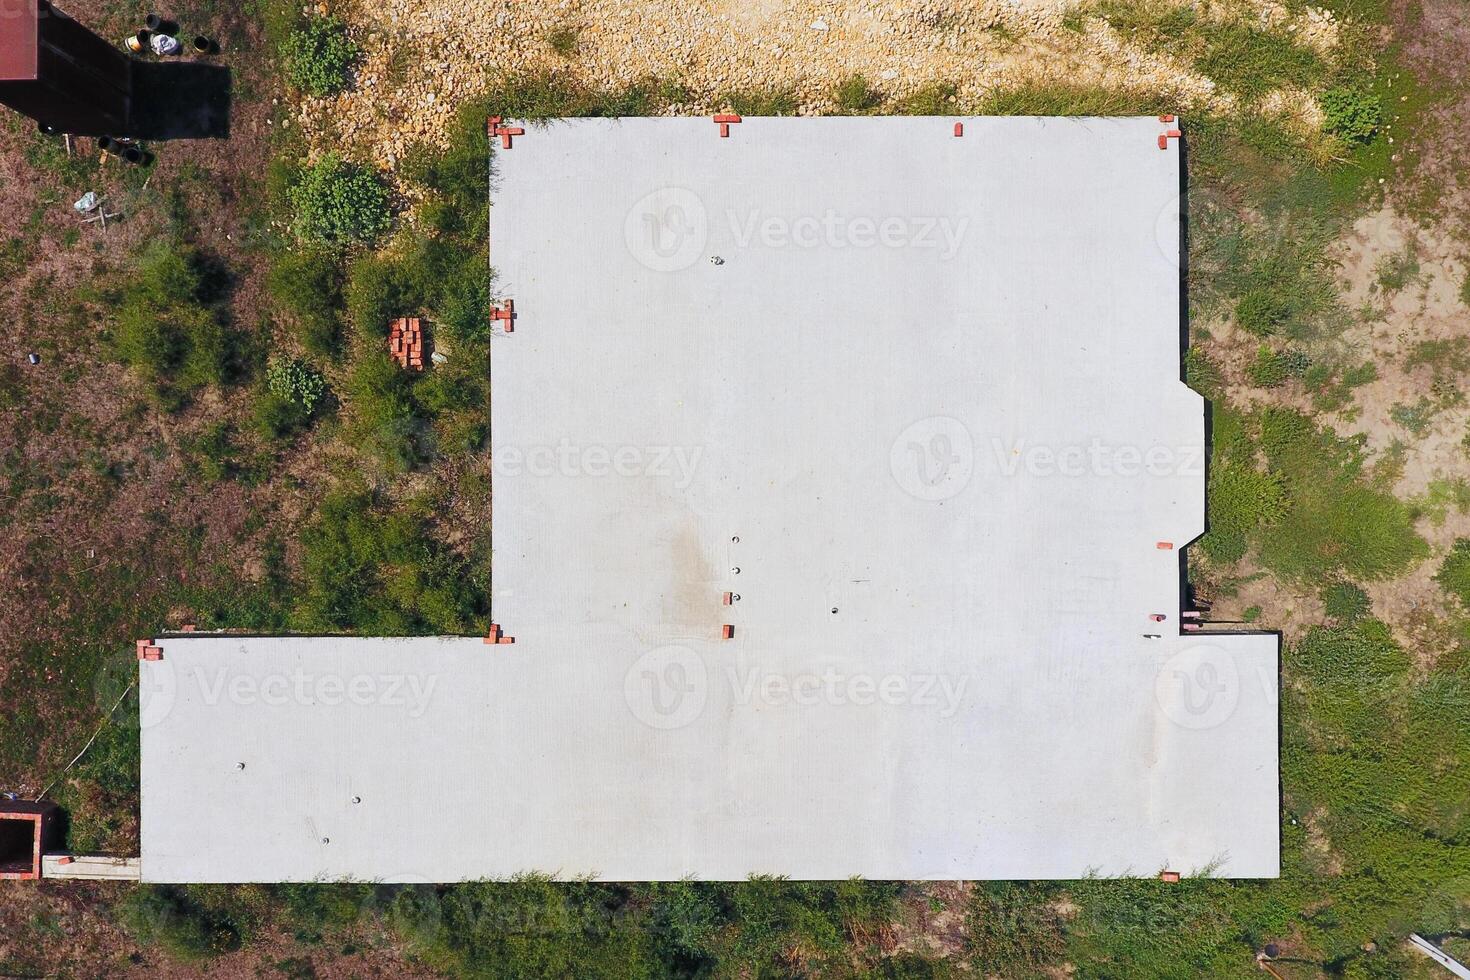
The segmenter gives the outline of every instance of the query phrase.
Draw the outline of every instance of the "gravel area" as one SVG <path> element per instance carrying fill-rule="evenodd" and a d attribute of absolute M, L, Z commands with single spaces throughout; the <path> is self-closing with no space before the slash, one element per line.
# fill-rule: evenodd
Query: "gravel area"
<path fill-rule="evenodd" d="M 720 92 L 789 87 L 803 101 L 802 112 L 830 111 L 832 89 L 843 78 L 860 71 L 884 95 L 899 97 L 936 82 L 956 85 L 955 113 L 965 112 L 993 89 L 1045 80 L 1141 87 L 1176 92 L 1179 111 L 1207 106 L 1228 109 L 1231 97 L 1217 91 L 1213 82 L 1174 59 L 1133 48 L 1097 17 L 1067 17 L 1068 0 L 919 0 L 693 0 L 679 4 L 644 0 L 591 0 L 555 3 L 497 0 L 467 4 L 441 0 L 350 0 L 331 9 L 351 23 L 364 54 L 354 89 L 333 99 L 309 100 L 300 107 L 300 121 L 316 147 L 341 147 L 391 168 L 409 144 L 439 136 L 447 117 L 497 73 L 551 68 L 584 83 L 617 87 L 651 76 L 683 84 L 692 100 L 670 110 L 683 115 L 717 111 Z M 1336 26 L 1328 14 L 1310 7 L 1294 14 L 1272 0 L 1195 3 L 1201 16 L 1239 18 L 1294 33 L 1303 42 L 1326 51 L 1336 42 Z M 1280 93 L 1268 106 L 1309 126 L 1315 106 L 1301 93 Z M 559 54 L 551 42 L 557 32 L 575 40 L 575 50 Z"/>

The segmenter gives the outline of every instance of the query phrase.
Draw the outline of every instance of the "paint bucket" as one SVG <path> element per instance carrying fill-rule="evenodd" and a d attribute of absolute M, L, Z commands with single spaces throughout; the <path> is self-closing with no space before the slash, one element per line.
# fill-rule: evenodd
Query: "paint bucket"
<path fill-rule="evenodd" d="M 144 29 L 137 32 L 133 35 L 129 36 L 125 41 L 125 45 L 132 53 L 146 53 L 149 49 L 149 43 L 152 35 L 151 31 Z"/>
<path fill-rule="evenodd" d="M 145 159 L 145 153 L 142 149 L 135 145 L 129 145 L 122 146 L 120 154 L 123 160 L 130 164 L 138 165 L 143 163 Z"/>
<path fill-rule="evenodd" d="M 215 49 L 215 43 L 209 38 L 199 34 L 192 39 L 192 50 L 197 55 L 206 55 L 214 53 Z"/>
<path fill-rule="evenodd" d="M 149 13 L 145 19 L 145 23 L 148 30 L 155 33 L 176 34 L 178 30 L 178 24 L 153 13 Z"/>
<path fill-rule="evenodd" d="M 97 146 L 100 152 L 105 153 L 117 153 L 119 145 L 115 139 L 109 136 L 102 136 L 97 139 Z"/>

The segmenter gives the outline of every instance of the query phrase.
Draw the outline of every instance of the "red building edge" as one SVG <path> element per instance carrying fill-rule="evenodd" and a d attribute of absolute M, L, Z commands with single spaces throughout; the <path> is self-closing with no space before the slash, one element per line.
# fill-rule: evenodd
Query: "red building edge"
<path fill-rule="evenodd" d="M 58 846 L 61 829 L 57 805 L 49 802 L 0 800 L 0 879 L 21 880 L 35 880 L 41 877 L 42 854 Z"/>
<path fill-rule="evenodd" d="M 0 0 L 0 102 L 36 120 L 44 130 L 86 136 L 121 135 L 129 128 L 132 96 L 132 61 L 124 52 L 62 13 L 45 0 Z"/>
<path fill-rule="evenodd" d="M 38 22 L 39 8 L 37 0 L 0 0 L 0 81 L 32 81 L 37 79 L 39 38 Z"/>

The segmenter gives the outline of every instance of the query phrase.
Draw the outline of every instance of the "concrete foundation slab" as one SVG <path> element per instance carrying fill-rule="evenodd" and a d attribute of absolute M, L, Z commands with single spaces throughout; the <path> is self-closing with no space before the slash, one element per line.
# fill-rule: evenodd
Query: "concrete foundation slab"
<path fill-rule="evenodd" d="M 710 119 L 577 120 L 530 128 L 495 156 L 491 237 L 496 295 L 515 306 L 492 340 L 493 611 L 511 644 L 455 639 L 165 637 L 162 660 L 143 665 L 143 875 L 147 881 L 455 880 L 533 872 L 630 880 L 788 875 L 795 878 L 1055 878 L 1175 871 L 1258 878 L 1278 874 L 1276 637 L 1186 632 L 1180 619 L 1181 548 L 1204 530 L 1203 401 L 1180 382 L 1179 153 L 1156 119 L 983 119 L 945 118 L 744 119 L 722 137 Z"/>

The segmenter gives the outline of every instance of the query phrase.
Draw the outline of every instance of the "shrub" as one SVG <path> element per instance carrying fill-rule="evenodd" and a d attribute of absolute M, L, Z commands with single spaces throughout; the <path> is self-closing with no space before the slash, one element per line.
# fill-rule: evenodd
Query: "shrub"
<path fill-rule="evenodd" d="M 309 364 L 300 360 L 277 356 L 270 361 L 266 376 L 267 386 L 271 394 L 300 406 L 309 416 L 326 392 L 326 384 L 322 374 Z"/>
<path fill-rule="evenodd" d="M 1470 539 L 1461 538 L 1456 540 L 1451 550 L 1442 563 L 1435 579 L 1447 593 L 1457 597 L 1470 608 Z"/>
<path fill-rule="evenodd" d="M 1379 98 L 1374 94 L 1356 88 L 1338 87 L 1324 92 L 1318 100 L 1324 115 L 1323 130 L 1349 143 L 1369 143 L 1376 134 L 1381 121 L 1382 107 Z"/>
<path fill-rule="evenodd" d="M 348 83 L 351 66 L 358 59 L 359 51 L 348 35 L 345 23 L 336 17 L 320 17 L 311 20 L 288 36 L 283 45 L 286 77 L 293 86 L 309 95 L 326 96 L 342 90 Z"/>
<path fill-rule="evenodd" d="M 305 240 L 335 245 L 357 242 L 370 243 L 387 231 L 392 223 L 388 191 L 380 177 L 374 172 L 329 154 L 316 163 L 303 168 L 288 193 L 289 201 L 296 213 L 296 232 Z"/>
<path fill-rule="evenodd" d="M 227 338 L 218 313 L 202 301 L 207 293 L 199 254 L 170 242 L 157 242 L 145 251 L 130 282 L 125 286 L 116 306 L 113 344 L 119 357 L 156 386 L 168 404 L 177 405 L 185 394 L 206 385 L 224 383 L 229 357 Z"/>
<path fill-rule="evenodd" d="M 342 303 L 342 273 L 336 258 L 325 249 L 311 248 L 305 250 L 281 253 L 273 262 L 269 276 L 268 285 L 279 312 L 294 321 L 298 339 L 310 353 L 326 356 L 334 355 L 340 347 L 340 323 L 338 313 Z"/>
<path fill-rule="evenodd" d="M 843 79 L 835 88 L 833 98 L 838 108 L 845 113 L 858 114 L 867 112 L 877 107 L 882 102 L 882 94 L 871 86 L 865 76 L 859 73 L 855 73 Z"/>

